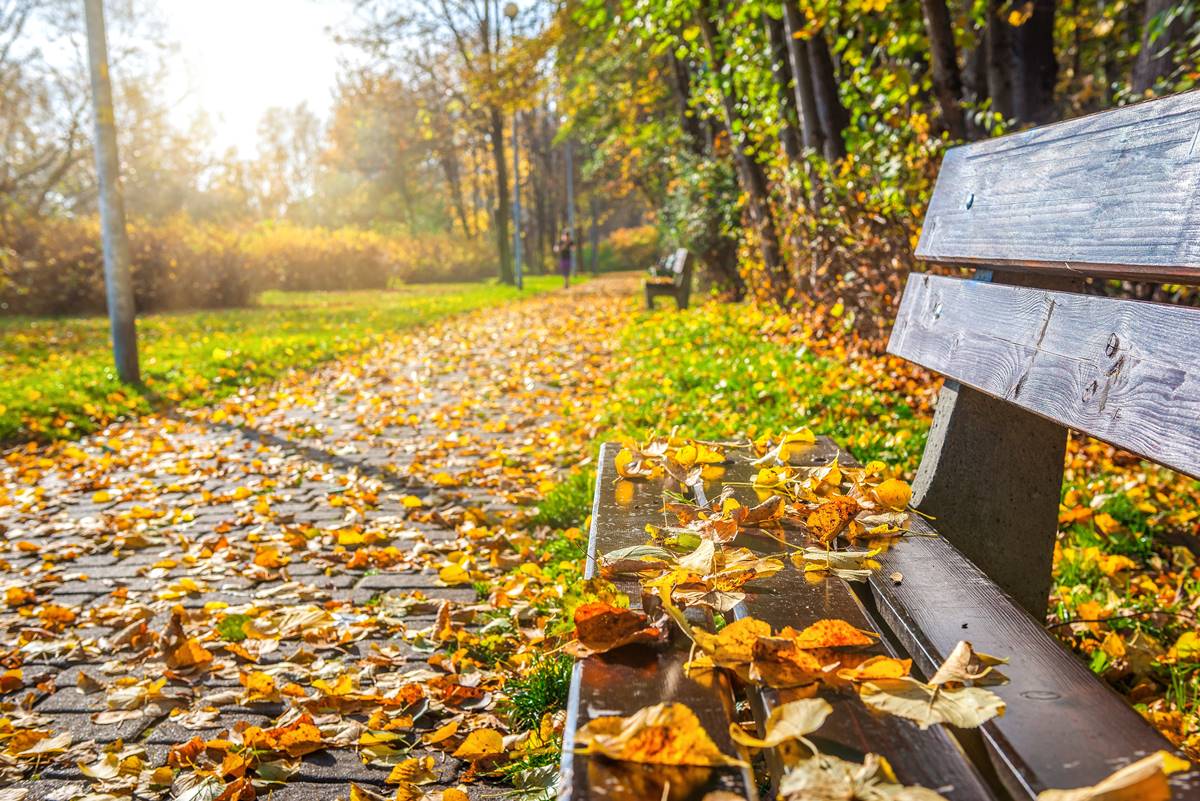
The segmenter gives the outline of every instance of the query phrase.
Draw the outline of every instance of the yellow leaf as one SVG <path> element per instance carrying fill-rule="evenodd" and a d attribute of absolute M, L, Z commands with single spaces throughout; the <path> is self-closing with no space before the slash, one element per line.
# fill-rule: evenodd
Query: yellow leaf
<path fill-rule="evenodd" d="M 790 740 L 802 738 L 806 735 L 819 729 L 833 709 L 827 701 L 815 698 L 798 700 L 780 705 L 771 711 L 765 726 L 765 736 L 761 739 L 748 735 L 741 726 L 735 723 L 730 723 L 730 736 L 736 742 L 747 747 L 760 748 L 772 748 Z"/>
<path fill-rule="evenodd" d="M 466 739 L 452 755 L 457 758 L 472 762 L 480 761 L 496 757 L 504 753 L 503 737 L 501 733 L 493 729 L 482 728 L 471 732 Z"/>
<path fill-rule="evenodd" d="M 1038 796 L 1038 801 L 1167 801 L 1173 796 L 1166 777 L 1174 773 L 1185 771 L 1190 768 L 1190 763 L 1165 751 L 1158 751 L 1115 772 L 1094 786 L 1069 790 L 1052 789 L 1041 792 Z"/>
<path fill-rule="evenodd" d="M 882 504 L 891 509 L 899 511 L 906 509 L 911 500 L 912 492 L 911 488 L 906 482 L 896 479 L 888 479 L 877 486 L 874 491 L 877 499 Z"/>
<path fill-rule="evenodd" d="M 597 753 L 619 761 L 679 766 L 688 765 L 696 766 L 745 765 L 743 761 L 723 754 L 709 736 L 694 713 L 687 707 L 678 703 L 648 706 L 628 717 L 609 716 L 591 720 L 577 732 L 576 743 L 587 753 Z"/>
<path fill-rule="evenodd" d="M 456 563 L 452 563 L 439 570 L 439 578 L 444 584 L 452 586 L 471 583 L 471 578 L 469 572 L 461 565 Z"/>

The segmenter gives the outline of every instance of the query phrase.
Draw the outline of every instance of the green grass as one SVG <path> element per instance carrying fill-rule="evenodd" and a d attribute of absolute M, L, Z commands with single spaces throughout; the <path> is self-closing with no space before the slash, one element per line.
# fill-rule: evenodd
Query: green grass
<path fill-rule="evenodd" d="M 569 692 L 571 671 L 574 661 L 572 657 L 561 653 L 541 660 L 525 675 L 508 681 L 504 687 L 507 698 L 506 706 L 510 720 L 517 731 L 528 731 L 537 728 L 545 714 L 552 713 L 565 708 Z"/>
<path fill-rule="evenodd" d="M 543 525 L 558 529 L 582 526 L 592 509 L 592 501 L 594 492 L 595 474 L 593 470 L 580 470 L 572 473 L 559 483 L 539 502 L 537 511 L 532 520 L 533 525 Z"/>
<path fill-rule="evenodd" d="M 143 413 L 166 406 L 198 406 L 231 394 L 240 388 L 272 381 L 293 370 L 304 370 L 328 360 L 366 349 L 396 330 L 519 297 L 514 288 L 492 284 L 414 285 L 389 291 L 314 293 L 267 292 L 253 308 L 150 315 L 137 321 L 143 387 L 125 387 L 115 380 L 106 318 L 0 318 L 0 443 L 75 438 L 123 415 Z M 528 276 L 525 295 L 547 291 L 561 285 L 557 276 Z"/>

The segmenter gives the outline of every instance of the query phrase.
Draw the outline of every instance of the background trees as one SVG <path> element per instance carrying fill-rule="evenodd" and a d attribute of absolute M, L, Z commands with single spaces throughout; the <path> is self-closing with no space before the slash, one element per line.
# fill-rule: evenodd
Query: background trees
<path fill-rule="evenodd" d="M 756 294 L 789 302 L 803 299 L 850 311 L 863 326 L 881 326 L 904 271 L 941 153 L 954 142 L 985 137 L 1194 86 L 1200 45 L 1200 10 L 1188 0 L 1122 0 L 1096 3 L 1049 0 L 823 0 L 576 0 L 558 7 L 565 28 L 558 65 L 572 102 L 572 128 L 594 155 L 592 164 L 638 161 L 638 187 L 659 216 L 668 237 L 697 250 L 714 276 L 726 275 L 727 259 L 704 235 L 717 223 L 738 242 L 740 276 Z M 679 191 L 721 171 L 734 176 L 736 188 Z M 679 225 L 688 218 L 706 219 L 711 225 Z M 735 294 L 740 285 L 724 280 Z"/>

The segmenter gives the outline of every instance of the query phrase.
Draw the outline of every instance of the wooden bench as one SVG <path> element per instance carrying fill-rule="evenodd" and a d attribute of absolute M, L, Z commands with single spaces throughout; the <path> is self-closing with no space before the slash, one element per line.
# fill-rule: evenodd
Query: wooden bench
<path fill-rule="evenodd" d="M 674 298 L 678 309 L 682 310 L 688 307 L 691 289 L 693 268 L 693 259 L 686 248 L 680 248 L 667 258 L 658 274 L 651 275 L 645 282 L 644 286 L 647 309 L 654 309 L 654 297 L 665 296 Z"/>
<path fill-rule="evenodd" d="M 1084 432 L 1196 478 L 1200 472 L 1200 310 L 1082 293 L 1085 278 L 1200 284 L 1200 93 L 1190 93 L 953 149 L 945 156 L 916 253 L 927 261 L 977 265 L 972 280 L 915 273 L 908 280 L 888 350 L 947 376 L 911 502 L 926 516 L 914 516 L 911 533 L 877 557 L 881 565 L 865 583 L 800 576 L 793 566 L 759 583 L 732 614 L 800 628 L 822 618 L 839 618 L 880 634 L 876 652 L 911 658 L 914 675 L 927 679 L 961 639 L 983 652 L 1010 657 L 1006 683 L 992 688 L 1006 703 L 1007 713 L 969 731 L 936 726 L 923 732 L 904 719 L 872 715 L 854 695 L 821 690 L 836 710 L 812 738 L 824 752 L 859 760 L 868 751 L 886 756 L 901 782 L 934 788 L 950 799 L 1034 799 L 1043 789 L 1091 786 L 1123 765 L 1171 745 L 1044 628 L 1068 430 Z M 674 700 L 691 707 L 722 752 L 745 758 L 727 734 L 740 702 L 747 702 L 759 724 L 779 701 L 774 690 L 739 685 L 722 671 L 705 679 L 683 675 L 689 647 L 679 637 L 663 650 L 634 645 L 581 659 L 572 675 L 559 798 L 700 798 L 718 788 L 752 800 L 759 797 L 759 779 L 746 767 L 668 769 L 575 754 L 574 731 L 589 720 Z M 729 486 L 744 504 L 757 501 L 751 483 L 758 468 L 743 458 L 730 458 L 720 479 L 691 486 L 658 481 L 618 481 L 613 461 L 620 447 L 605 443 L 600 453 L 586 575 L 595 577 L 598 555 L 645 542 L 645 524 L 671 525 L 663 500 L 681 493 L 702 501 Z M 852 462 L 831 440 L 821 437 L 791 463 L 817 465 Z M 1175 799 L 1200 799 L 1200 776 L 1196 772 L 1171 777 Z M 735 544 L 777 554 L 778 542 L 742 533 Z M 638 606 L 640 589 L 632 582 L 620 586 Z M 765 763 L 777 779 L 779 759 L 768 753 Z"/>

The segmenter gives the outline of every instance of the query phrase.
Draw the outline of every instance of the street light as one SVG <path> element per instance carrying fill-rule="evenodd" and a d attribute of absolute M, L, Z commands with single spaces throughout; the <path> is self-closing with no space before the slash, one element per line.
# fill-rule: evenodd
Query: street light
<path fill-rule="evenodd" d="M 513 117 L 512 143 L 513 149 L 513 204 L 514 226 L 514 275 L 516 286 L 519 290 L 523 288 L 522 265 L 522 241 L 521 228 L 522 216 L 520 203 L 519 180 L 520 161 L 519 153 L 518 112 L 514 104 Z M 504 7 L 504 14 L 510 21 L 510 29 L 512 41 L 515 45 L 515 21 L 519 11 L 518 5 L 514 2 L 508 2 Z"/>

